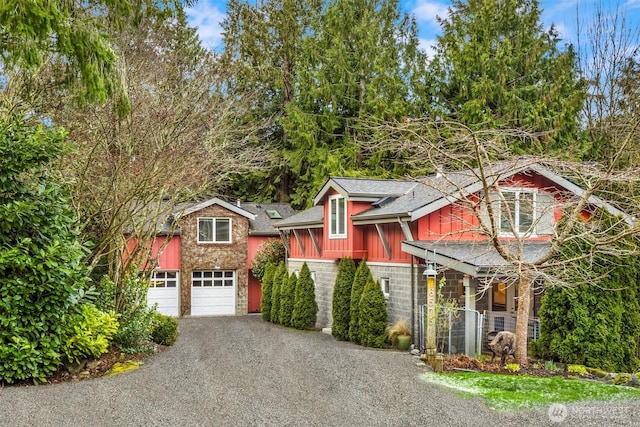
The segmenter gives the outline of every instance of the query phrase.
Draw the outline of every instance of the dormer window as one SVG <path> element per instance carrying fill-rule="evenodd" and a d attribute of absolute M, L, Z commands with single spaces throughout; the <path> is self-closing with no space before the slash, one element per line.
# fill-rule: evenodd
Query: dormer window
<path fill-rule="evenodd" d="M 198 243 L 231 243 L 231 218 L 204 218 L 198 218 L 198 229 L 197 233 L 198 239 Z"/>
<path fill-rule="evenodd" d="M 502 194 L 506 202 L 500 205 L 500 217 L 499 221 L 500 233 L 512 233 L 514 229 L 520 235 L 531 231 L 531 228 L 534 223 L 534 204 L 536 193 L 528 191 L 521 191 L 503 191 Z"/>
<path fill-rule="evenodd" d="M 347 219 L 346 206 L 346 201 L 344 197 L 340 196 L 330 196 L 329 199 L 329 238 L 346 238 L 346 223 Z"/>
<path fill-rule="evenodd" d="M 501 189 L 501 196 L 496 192 L 490 192 L 490 198 L 496 218 L 497 232 L 503 236 L 515 235 L 524 236 L 546 235 L 553 234 L 555 226 L 554 209 L 554 196 L 544 192 L 539 192 L 535 189 L 525 188 L 523 189 Z M 488 210 L 483 206 L 481 215 L 485 226 L 489 227 Z"/>

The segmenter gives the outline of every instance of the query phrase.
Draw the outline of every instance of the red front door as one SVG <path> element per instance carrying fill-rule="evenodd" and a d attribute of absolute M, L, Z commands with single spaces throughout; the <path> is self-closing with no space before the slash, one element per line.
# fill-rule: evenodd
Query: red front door
<path fill-rule="evenodd" d="M 248 289 L 248 313 L 256 313 L 260 312 L 261 298 L 261 284 L 259 280 L 254 277 L 250 270 L 249 272 Z"/>

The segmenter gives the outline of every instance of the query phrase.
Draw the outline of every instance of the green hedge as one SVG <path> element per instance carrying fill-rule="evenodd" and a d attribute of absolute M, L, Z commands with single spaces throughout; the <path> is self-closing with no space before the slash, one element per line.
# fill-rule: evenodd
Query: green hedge
<path fill-rule="evenodd" d="M 314 328 L 317 318 L 318 306 L 315 299 L 314 283 L 306 261 L 301 268 L 298 278 L 296 287 L 292 317 L 292 326 L 298 329 L 306 330 Z"/>
<path fill-rule="evenodd" d="M 359 329 L 359 303 L 366 284 L 371 274 L 370 270 L 364 258 L 359 264 L 355 274 L 354 280 L 352 286 L 350 301 L 350 312 L 349 335 L 349 339 L 354 342 L 358 343 L 360 342 Z"/>
<path fill-rule="evenodd" d="M 383 347 L 387 337 L 386 329 L 388 325 L 388 316 L 385 298 L 379 282 L 374 281 L 370 275 L 363 291 L 359 304 L 359 315 L 358 319 L 359 333 L 359 340 L 362 345 L 370 347 Z"/>
<path fill-rule="evenodd" d="M 349 331 L 352 286 L 356 270 L 355 262 L 349 256 L 340 260 L 332 297 L 332 335 L 338 340 L 349 340 Z"/>

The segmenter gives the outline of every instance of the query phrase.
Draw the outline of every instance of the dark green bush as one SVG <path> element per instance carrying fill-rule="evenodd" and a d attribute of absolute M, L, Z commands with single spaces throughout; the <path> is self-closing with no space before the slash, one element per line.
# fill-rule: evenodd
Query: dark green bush
<path fill-rule="evenodd" d="M 362 293 L 371 273 L 365 259 L 363 259 L 359 264 L 355 274 L 351 292 L 350 305 L 349 339 L 354 342 L 358 343 L 360 338 L 359 335 L 359 305 Z"/>
<path fill-rule="evenodd" d="M 272 289 L 272 285 L 276 267 L 274 264 L 269 263 L 266 267 L 264 275 L 263 275 L 261 288 L 262 292 L 261 299 L 261 313 L 263 320 L 270 321 L 272 300 L 271 302 Z"/>
<path fill-rule="evenodd" d="M 355 264 L 352 258 L 346 257 L 340 260 L 332 297 L 332 335 L 338 340 L 349 340 L 349 335 L 350 314 L 352 286 L 356 270 Z"/>
<path fill-rule="evenodd" d="M 593 259 L 581 260 L 584 271 L 591 271 L 592 276 L 599 278 L 596 283 L 585 283 L 582 277 L 576 279 L 576 285 L 570 288 L 562 287 L 547 288 L 543 296 L 539 312 L 541 331 L 540 337 L 535 346 L 536 357 L 555 360 L 568 364 L 577 364 L 617 372 L 632 372 L 640 366 L 637 355 L 640 332 L 640 302 L 638 298 L 638 289 L 640 285 L 640 258 L 605 255 L 596 253 Z M 568 244 L 563 247 L 563 256 L 569 259 L 590 252 L 591 248 L 587 243 L 581 245 L 577 244 Z M 614 218 L 607 218 L 607 213 L 603 210 L 597 214 L 610 224 L 609 232 L 617 233 Z"/>
<path fill-rule="evenodd" d="M 61 158 L 65 152 L 65 133 L 61 130 L 42 126 L 34 127 L 27 125 L 19 118 L 2 120 L 0 126 L 0 382 L 12 383 L 16 381 L 31 379 L 35 382 L 42 382 L 59 367 L 64 320 L 70 309 L 71 297 L 79 287 L 84 289 L 88 270 L 82 265 L 86 250 L 77 241 L 77 219 L 69 205 L 69 191 L 49 165 Z"/>
<path fill-rule="evenodd" d="M 282 284 L 283 279 L 289 278 L 284 263 L 280 263 L 277 268 L 274 277 L 272 286 L 271 303 L 271 308 L 270 321 L 273 323 L 279 323 L 280 313 L 280 291 Z"/>
<path fill-rule="evenodd" d="M 383 292 L 379 283 L 373 280 L 373 276 L 369 276 L 361 297 L 359 305 L 359 316 L 358 320 L 360 343 L 368 347 L 375 347 L 379 348 L 383 346 L 387 338 L 386 330 L 388 325 L 388 316 L 385 298 Z"/>
<path fill-rule="evenodd" d="M 314 283 L 312 279 L 310 270 L 305 262 L 301 268 L 297 281 L 294 300 L 294 306 L 292 316 L 292 327 L 303 330 L 311 329 L 316 325 L 318 306 L 315 299 L 315 294 Z"/>
<path fill-rule="evenodd" d="M 157 344 L 170 346 L 174 344 L 178 337 L 178 322 L 175 318 L 156 312 L 153 318 L 151 336 L 152 341 Z"/>
<path fill-rule="evenodd" d="M 280 323 L 286 326 L 291 326 L 291 321 L 293 309 L 297 279 L 295 272 L 288 276 L 284 276 L 281 288 L 280 303 Z"/>
<path fill-rule="evenodd" d="M 76 313 L 70 314 L 66 319 L 61 348 L 61 352 L 64 358 L 69 362 L 74 363 L 78 363 L 82 360 L 90 357 L 97 358 L 107 351 L 118 329 L 119 325 L 114 312 L 108 313 L 100 310 L 91 304 L 82 304 Z"/>
<path fill-rule="evenodd" d="M 251 269 L 253 276 L 262 281 L 266 272 L 267 264 L 278 265 L 286 259 L 286 250 L 284 245 L 280 239 L 268 239 L 267 241 L 260 245 L 253 261 L 252 262 L 252 269 Z"/>
<path fill-rule="evenodd" d="M 122 351 L 126 353 L 146 353 L 155 351 L 155 347 L 151 341 L 151 333 L 155 312 L 155 308 L 147 306 L 147 293 L 148 283 L 135 272 L 127 274 L 117 289 L 109 278 L 104 277 L 100 286 L 107 293 L 115 289 L 114 295 L 104 299 L 104 303 L 108 306 L 114 305 L 119 316 L 120 327 L 114 338 L 114 344 Z"/>

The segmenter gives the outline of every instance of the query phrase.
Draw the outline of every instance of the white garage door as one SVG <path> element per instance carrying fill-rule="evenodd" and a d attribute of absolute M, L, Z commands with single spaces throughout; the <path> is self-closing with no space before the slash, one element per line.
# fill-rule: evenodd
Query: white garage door
<path fill-rule="evenodd" d="M 192 276 L 191 303 L 191 315 L 195 316 L 202 315 L 235 315 L 236 295 L 236 276 L 235 271 L 215 270 L 213 271 L 193 271 Z"/>
<path fill-rule="evenodd" d="M 157 303 L 157 311 L 165 315 L 179 317 L 179 273 L 176 271 L 154 271 L 152 277 L 147 298 L 149 307 Z"/>

